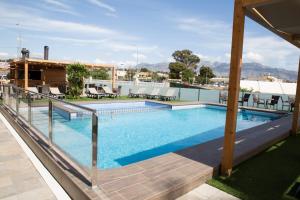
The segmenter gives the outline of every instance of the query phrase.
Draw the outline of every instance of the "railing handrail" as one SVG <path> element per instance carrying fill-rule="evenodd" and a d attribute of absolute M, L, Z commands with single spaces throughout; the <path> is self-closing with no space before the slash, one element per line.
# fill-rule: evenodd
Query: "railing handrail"
<path fill-rule="evenodd" d="M 12 84 L 7 84 L 7 86 L 11 86 L 16 89 L 21 90 L 25 92 L 28 92 L 32 94 L 36 94 L 41 96 L 46 97 L 52 100 L 58 101 L 62 103 L 68 104 L 68 105 L 72 106 L 85 110 L 95 113 L 97 113 L 97 110 L 87 107 L 76 104 L 62 100 L 62 99 L 55 98 L 49 95 L 41 93 L 37 93 L 29 90 L 27 90 L 23 88 L 18 87 Z"/>

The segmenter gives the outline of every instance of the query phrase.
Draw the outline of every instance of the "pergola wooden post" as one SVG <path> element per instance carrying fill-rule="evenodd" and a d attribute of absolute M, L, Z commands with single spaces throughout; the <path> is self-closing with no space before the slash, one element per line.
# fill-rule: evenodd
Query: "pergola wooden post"
<path fill-rule="evenodd" d="M 26 60 L 24 63 L 24 89 L 27 90 L 28 88 L 28 79 L 29 81 L 28 76 L 29 76 L 28 63 Z"/>
<path fill-rule="evenodd" d="M 221 166 L 221 170 L 222 174 L 226 175 L 230 175 L 232 170 L 233 162 L 233 157 L 235 140 L 236 128 L 237 117 L 238 105 L 239 92 L 240 86 L 240 80 L 242 60 L 243 47 L 244 31 L 245 15 L 245 11 L 243 7 L 242 0 L 236 0 L 235 3 L 234 9 L 233 30 L 232 41 L 231 58 L 229 80 L 228 97 L 226 119 L 223 154 Z"/>
<path fill-rule="evenodd" d="M 299 123 L 299 115 L 300 107 L 299 109 L 300 99 L 300 57 L 299 59 L 299 63 L 298 74 L 297 85 L 295 101 L 294 106 L 293 119 L 292 124 L 292 128 L 291 133 L 292 135 L 296 135 L 298 131 Z"/>
<path fill-rule="evenodd" d="M 15 65 L 14 74 L 14 82 L 17 87 L 18 84 L 18 65 Z"/>

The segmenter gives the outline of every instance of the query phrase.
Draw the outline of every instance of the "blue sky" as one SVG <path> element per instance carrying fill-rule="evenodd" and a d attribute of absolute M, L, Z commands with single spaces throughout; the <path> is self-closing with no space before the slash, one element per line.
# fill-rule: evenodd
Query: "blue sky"
<path fill-rule="evenodd" d="M 204 60 L 208 61 L 229 62 L 231 42 L 231 32 L 233 12 L 233 0 L 120 0 L 0 0 L 0 29 L 1 33 L 0 44 L 0 58 L 16 57 L 18 47 L 20 43 L 31 51 L 32 57 L 42 57 L 43 46 L 47 44 L 50 48 L 50 59 L 73 60 L 88 62 L 107 63 L 130 65 L 135 65 L 138 48 L 139 62 L 155 63 L 172 61 L 171 54 L 178 49 L 190 49 Z M 293 46 L 251 21 L 247 18 L 244 51 L 244 62 L 257 62 L 279 68 L 297 69 L 298 63 L 299 50 Z"/>

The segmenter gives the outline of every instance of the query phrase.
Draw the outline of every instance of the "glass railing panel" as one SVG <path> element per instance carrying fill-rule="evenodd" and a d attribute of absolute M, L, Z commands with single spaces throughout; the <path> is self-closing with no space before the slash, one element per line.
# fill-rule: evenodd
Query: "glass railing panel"
<path fill-rule="evenodd" d="M 3 92 L 2 96 L 3 100 L 3 104 L 7 106 L 9 105 L 9 89 L 7 85 L 3 85 L 2 88 L 3 86 Z"/>
<path fill-rule="evenodd" d="M 46 97 L 38 97 L 40 98 L 34 97 L 32 94 L 31 99 L 31 125 L 39 132 L 44 136 L 47 138 L 48 138 L 49 128 L 48 130 L 49 112 L 49 99 Z"/>
<path fill-rule="evenodd" d="M 30 116 L 29 118 L 30 111 L 29 106 L 30 102 L 29 97 L 29 92 L 26 92 L 22 90 L 19 90 L 19 116 L 21 117 L 28 122 L 29 122 L 29 121 Z"/>
<path fill-rule="evenodd" d="M 8 92 L 9 96 L 9 104 L 8 104 L 10 108 L 13 112 L 16 112 L 16 104 L 18 95 L 18 91 L 14 88 L 15 87 L 9 86 Z"/>
<path fill-rule="evenodd" d="M 60 150 L 80 166 L 84 170 L 89 173 L 91 172 L 92 162 L 92 112 L 88 110 L 76 107 L 57 100 L 52 100 L 52 137 L 53 145 L 60 149 Z"/>
<path fill-rule="evenodd" d="M 198 101 L 200 96 L 200 89 L 186 88 L 182 88 L 178 89 L 180 90 L 180 100 L 185 101 Z"/>
<path fill-rule="evenodd" d="M 200 100 L 201 102 L 212 103 L 219 103 L 219 92 L 221 91 L 217 90 L 209 90 L 201 89 L 200 94 Z"/>

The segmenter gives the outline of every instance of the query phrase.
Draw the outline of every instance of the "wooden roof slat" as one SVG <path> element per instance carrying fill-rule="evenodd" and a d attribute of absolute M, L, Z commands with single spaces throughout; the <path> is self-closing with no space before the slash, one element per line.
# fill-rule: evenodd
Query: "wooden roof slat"
<path fill-rule="evenodd" d="M 89 68 L 111 68 L 111 69 L 115 67 L 114 65 L 110 64 L 100 64 L 88 63 L 84 63 L 73 61 L 64 61 L 50 60 L 46 60 L 32 59 L 30 58 L 25 60 L 23 59 L 18 59 L 11 62 L 11 66 L 13 64 L 17 64 L 24 63 L 25 61 L 29 63 L 30 64 L 37 64 L 47 66 L 58 66 L 65 67 L 70 64 L 79 63 L 84 65 Z"/>
<path fill-rule="evenodd" d="M 246 7 L 251 7 L 249 8 L 256 7 L 266 5 L 267 5 L 271 4 L 276 3 L 284 0 L 243 0 L 243 6 Z"/>

